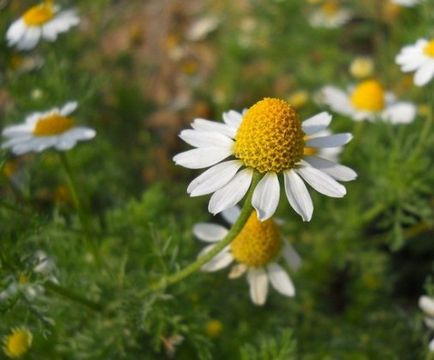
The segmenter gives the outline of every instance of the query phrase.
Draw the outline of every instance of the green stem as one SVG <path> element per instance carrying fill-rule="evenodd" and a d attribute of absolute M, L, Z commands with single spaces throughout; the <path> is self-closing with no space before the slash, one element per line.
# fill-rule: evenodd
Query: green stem
<path fill-rule="evenodd" d="M 171 275 L 164 277 L 155 283 L 151 284 L 148 291 L 157 291 L 165 288 L 170 285 L 177 283 L 197 271 L 205 264 L 211 260 L 227 246 L 231 243 L 234 238 L 239 234 L 250 216 L 252 209 L 251 202 L 254 190 L 260 179 L 260 174 L 254 172 L 252 183 L 251 185 L 240 214 L 237 220 L 233 225 L 225 238 L 216 244 L 211 250 L 183 269 Z"/>
<path fill-rule="evenodd" d="M 44 284 L 45 289 L 49 291 L 53 292 L 63 297 L 80 304 L 94 311 L 99 312 L 103 312 L 104 308 L 102 304 L 94 302 L 83 297 L 53 282 L 49 281 Z"/>

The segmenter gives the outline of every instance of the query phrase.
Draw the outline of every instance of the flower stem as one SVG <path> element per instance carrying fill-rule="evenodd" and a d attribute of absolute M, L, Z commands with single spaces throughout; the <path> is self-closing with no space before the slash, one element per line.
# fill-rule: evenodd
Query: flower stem
<path fill-rule="evenodd" d="M 251 213 L 252 207 L 251 202 L 254 190 L 261 177 L 259 173 L 254 172 L 252 183 L 238 218 L 229 231 L 225 238 L 216 244 L 211 250 L 183 269 L 171 275 L 164 277 L 158 281 L 150 285 L 148 291 L 157 291 L 165 288 L 170 285 L 174 284 L 186 278 L 201 268 L 205 264 L 215 257 L 219 253 L 228 245 L 232 242 L 235 237 L 241 232 Z"/>
<path fill-rule="evenodd" d="M 49 291 L 53 292 L 63 297 L 80 304 L 94 311 L 102 312 L 104 308 L 102 304 L 94 302 L 83 297 L 53 282 L 49 281 L 44 284 L 45 289 Z"/>
<path fill-rule="evenodd" d="M 60 160 L 64 168 L 69 189 L 71 193 L 72 199 L 78 215 L 81 225 L 83 229 L 86 241 L 91 250 L 96 261 L 99 263 L 98 249 L 95 243 L 90 236 L 90 229 L 88 221 L 86 217 L 82 203 L 78 195 L 76 182 L 70 165 L 67 156 L 65 152 L 59 152 Z"/>

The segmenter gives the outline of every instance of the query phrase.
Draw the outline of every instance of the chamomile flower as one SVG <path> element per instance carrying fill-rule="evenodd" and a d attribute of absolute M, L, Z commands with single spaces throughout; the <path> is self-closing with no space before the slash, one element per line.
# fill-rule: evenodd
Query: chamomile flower
<path fill-rule="evenodd" d="M 254 172 L 261 173 L 263 177 L 254 189 L 252 204 L 255 208 L 261 221 L 268 220 L 274 213 L 280 200 L 280 187 L 278 175 L 283 175 L 286 196 L 293 209 L 307 222 L 312 218 L 313 204 L 304 180 L 317 191 L 331 197 L 343 197 L 346 193 L 345 187 L 336 181 L 349 181 L 356 178 L 356 173 L 349 168 L 320 157 L 320 149 L 341 147 L 351 140 L 351 134 L 346 133 L 323 136 L 317 135 L 329 126 L 332 116 L 325 112 L 319 114 L 301 122 L 297 113 L 286 101 L 273 98 L 265 98 L 251 107 L 243 115 L 233 110 L 223 114 L 224 124 L 202 119 L 195 119 L 192 124 L 193 129 L 183 130 L 180 134 L 181 139 L 196 148 L 179 154 L 174 157 L 175 163 L 191 169 L 210 168 L 191 182 L 186 190 L 192 196 L 198 196 L 212 193 L 208 208 L 211 213 L 216 214 L 237 204 L 246 194 L 251 184 Z"/>
<path fill-rule="evenodd" d="M 273 219 L 262 222 L 258 220 L 254 210 L 241 231 L 228 246 L 202 267 L 203 271 L 213 272 L 226 267 L 236 262 L 229 274 L 229 279 L 234 279 L 246 274 L 250 289 L 250 296 L 253 303 L 257 305 L 263 305 L 267 297 L 269 282 L 280 293 L 285 296 L 291 297 L 295 296 L 295 288 L 288 274 L 278 262 L 282 256 L 293 270 L 297 270 L 301 264 L 301 259 L 286 239 L 283 239 L 276 224 Z M 223 239 L 229 231 L 221 225 L 209 223 L 199 223 L 194 226 L 193 231 L 197 238 L 208 243 L 216 243 Z M 233 225 L 239 215 L 239 208 L 233 208 L 222 212 L 225 219 Z M 199 257 L 211 250 L 216 244 L 207 245 L 200 253 Z"/>
<path fill-rule="evenodd" d="M 337 28 L 347 23 L 351 19 L 352 15 L 352 11 L 346 8 L 339 6 L 338 2 L 334 0 L 327 0 L 311 14 L 309 18 L 309 22 L 312 27 L 321 28 Z"/>
<path fill-rule="evenodd" d="M 344 115 L 351 117 L 354 121 L 370 120 L 372 121 L 378 119 L 394 124 L 409 123 L 414 120 L 416 113 L 416 106 L 409 102 L 402 102 L 398 101 L 393 93 L 387 92 L 379 81 L 370 79 L 362 82 L 355 86 L 345 91 L 333 86 L 326 86 L 320 90 L 319 101 L 329 106 L 332 110 Z"/>
<path fill-rule="evenodd" d="M 10 26 L 6 34 L 8 46 L 15 47 L 19 50 L 30 50 L 34 48 L 41 39 L 52 42 L 56 40 L 59 34 L 67 31 L 72 27 L 78 25 L 79 19 L 74 10 L 60 11 L 59 7 L 53 4 L 53 0 L 47 0 L 30 8 L 17 20 Z"/>
<path fill-rule="evenodd" d="M 425 321 L 426 326 L 432 330 L 434 330 L 434 299 L 428 296 L 424 295 L 419 298 L 419 306 L 425 314 L 424 323 Z M 434 353 L 434 338 L 430 341 L 429 346 L 429 350 Z"/>
<path fill-rule="evenodd" d="M 415 72 L 413 80 L 415 85 L 419 86 L 423 86 L 429 83 L 434 76 L 434 39 L 429 40 L 425 39 L 420 39 L 414 44 L 403 47 L 395 59 L 396 63 L 400 66 L 403 72 Z"/>
<path fill-rule="evenodd" d="M 95 130 L 87 127 L 80 126 L 76 126 L 74 120 L 70 115 L 77 107 L 77 102 L 68 102 L 61 108 L 54 108 L 45 112 L 37 112 L 27 116 L 24 124 L 12 126 L 5 128 L 2 133 L 8 140 L 2 144 L 2 148 L 10 148 L 15 155 L 19 155 L 33 151 L 40 152 L 48 148 L 53 147 L 58 150 L 63 151 L 69 150 L 75 146 L 78 141 L 88 140 L 93 138 L 96 134 Z"/>
<path fill-rule="evenodd" d="M 421 3 L 421 0 L 391 0 L 392 3 L 402 6 L 407 7 L 412 7 Z"/>
<path fill-rule="evenodd" d="M 23 327 L 19 327 L 12 330 L 12 332 L 3 339 L 3 350 L 6 355 L 10 358 L 19 358 L 26 354 L 30 348 L 32 344 L 33 337 L 31 332 L 27 328 Z"/>

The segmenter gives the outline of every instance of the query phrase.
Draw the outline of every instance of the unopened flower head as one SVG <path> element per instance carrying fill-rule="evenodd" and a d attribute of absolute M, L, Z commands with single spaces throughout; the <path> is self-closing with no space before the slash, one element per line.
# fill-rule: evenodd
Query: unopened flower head
<path fill-rule="evenodd" d="M 346 8 L 340 6 L 337 0 L 326 0 L 322 5 L 315 10 L 313 12 L 309 17 L 309 22 L 312 27 L 325 28 L 337 28 L 347 23 L 351 19 L 352 15 L 352 11 Z"/>
<path fill-rule="evenodd" d="M 232 279 L 242 276 L 246 272 L 250 290 L 250 296 L 253 303 L 260 306 L 265 303 L 268 291 L 268 281 L 281 294 L 290 297 L 295 296 L 295 288 L 289 276 L 282 266 L 277 263 L 282 256 L 293 270 L 297 270 L 301 263 L 301 259 L 286 239 L 282 238 L 277 225 L 272 218 L 263 222 L 258 220 L 256 215 L 253 211 L 243 228 L 235 238 L 232 243 L 202 267 L 202 271 L 216 271 L 226 267 L 235 262 L 228 277 Z M 196 237 L 203 241 L 215 243 L 223 239 L 228 231 L 224 226 L 210 223 L 195 224 L 193 231 Z M 239 213 L 239 208 L 232 208 L 223 212 L 224 217 L 232 224 L 236 221 Z M 198 257 L 214 248 L 215 244 L 211 244 L 204 248 Z"/>
<path fill-rule="evenodd" d="M 52 42 L 56 40 L 59 34 L 68 31 L 71 27 L 75 26 L 79 23 L 79 19 L 74 10 L 69 10 L 63 11 L 50 0 L 46 0 L 30 8 L 17 20 L 9 27 L 6 36 L 8 42 L 8 46 L 15 47 L 19 50 L 28 50 L 32 49 L 36 46 L 40 39 L 43 39 Z"/>
<path fill-rule="evenodd" d="M 356 178 L 356 173 L 351 169 L 321 157 L 321 150 L 325 148 L 339 148 L 351 140 L 351 134 L 346 133 L 322 136 L 322 132 L 328 128 L 332 118 L 330 114 L 323 112 L 302 122 L 293 107 L 283 100 L 272 98 L 265 98 L 254 105 L 242 114 L 232 110 L 223 114 L 224 124 L 202 119 L 195 119 L 192 124 L 193 129 L 185 130 L 179 134 L 185 142 L 197 148 L 174 156 L 175 163 L 191 169 L 211 167 L 189 184 L 187 191 L 192 197 L 213 193 L 209 203 L 209 212 L 216 214 L 237 204 L 246 194 L 251 184 L 254 172 L 259 173 L 263 176 L 254 190 L 252 204 L 256 209 L 260 221 L 268 220 L 274 213 L 280 200 L 280 187 L 278 175 L 282 173 L 287 198 L 293 209 L 307 222 L 311 219 L 313 208 L 312 201 L 304 181 L 320 193 L 332 197 L 343 197 L 346 193 L 345 187 L 336 181 L 349 181 Z M 225 161 L 229 157 L 233 158 Z"/>
<path fill-rule="evenodd" d="M 19 327 L 21 328 L 16 328 L 12 330 L 12 332 L 3 339 L 3 350 L 6 355 L 10 358 L 19 358 L 26 354 L 31 347 L 33 338 L 32 333 L 28 329 L 24 327 Z"/>
<path fill-rule="evenodd" d="M 349 70 L 351 75 L 356 78 L 360 79 L 372 76 L 373 75 L 374 67 L 374 63 L 372 58 L 367 56 L 360 56 L 358 57 L 357 57 L 351 62 Z"/>
<path fill-rule="evenodd" d="M 356 121 L 381 119 L 381 120 L 395 124 L 405 123 L 409 123 L 413 121 L 416 115 L 416 106 L 411 103 L 398 101 L 393 93 L 387 92 L 381 83 L 375 79 L 370 79 L 362 82 L 344 91 L 334 86 L 326 86 L 320 90 L 319 101 L 329 106 L 334 111 L 350 117 Z"/>
<path fill-rule="evenodd" d="M 64 151 L 69 150 L 75 146 L 78 141 L 88 140 L 93 138 L 96 134 L 95 130 L 87 127 L 80 126 L 76 126 L 74 119 L 70 116 L 77 107 L 77 102 L 68 102 L 61 108 L 55 108 L 45 112 L 37 112 L 27 116 L 24 124 L 16 125 L 5 128 L 2 133 L 8 140 L 2 144 L 2 148 L 10 148 L 17 155 L 34 151 L 39 152 L 52 147 L 58 150 Z"/>
<path fill-rule="evenodd" d="M 404 46 L 396 57 L 395 60 L 403 72 L 415 72 L 413 81 L 416 86 L 423 86 L 429 83 L 434 76 L 434 39 L 426 40 L 428 39 L 420 39 L 413 45 Z"/>

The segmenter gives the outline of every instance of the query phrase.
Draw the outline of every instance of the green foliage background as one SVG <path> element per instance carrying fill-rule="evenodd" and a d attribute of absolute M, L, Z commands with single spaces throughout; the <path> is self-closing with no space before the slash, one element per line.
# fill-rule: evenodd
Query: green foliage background
<path fill-rule="evenodd" d="M 62 35 L 56 43 L 40 43 L 32 53 L 45 59 L 42 68 L 22 73 L 10 67 L 14 55 L 2 34 L 0 42 L 0 127 L 22 122 L 27 113 L 51 108 L 74 98 L 79 102 L 76 121 L 98 129 L 95 140 L 79 145 L 67 154 L 84 201 L 91 240 L 96 244 L 100 260 L 94 258 L 72 203 L 58 155 L 53 151 L 16 158 L 2 149 L 0 163 L 3 170 L 12 164 L 16 169 L 12 176 L 4 170 L 0 178 L 0 292 L 26 274 L 31 284 L 45 285 L 45 291 L 32 301 L 25 297 L 25 286 L 6 302 L 0 302 L 0 335 L 7 335 L 13 327 L 27 326 L 35 337 L 26 359 L 195 359 L 425 359 L 430 332 L 424 327 L 417 300 L 424 292 L 433 295 L 432 280 L 434 248 L 433 234 L 434 176 L 432 165 L 434 142 L 432 126 L 433 87 L 412 87 L 393 60 L 401 47 L 421 37 L 434 37 L 434 4 L 430 0 L 415 8 L 404 8 L 393 18 L 385 17 L 379 1 L 346 1 L 357 15 L 343 29 L 314 29 L 305 20 L 314 6 L 300 0 L 208 1 L 197 10 L 197 2 L 153 1 L 61 1 L 65 7 L 76 6 L 82 19 L 81 26 Z M 354 138 L 341 157 L 341 162 L 357 170 L 359 179 L 347 185 L 348 195 L 342 199 L 330 199 L 312 192 L 315 208 L 312 222 L 304 224 L 283 198 L 277 214 L 286 221 L 283 230 L 305 262 L 299 272 L 290 274 L 298 290 L 295 299 L 287 299 L 272 291 L 264 308 L 250 303 L 247 284 L 244 280 L 228 281 L 226 271 L 213 274 L 198 273 L 162 292 L 150 293 L 148 284 L 192 262 L 202 246 L 190 233 L 194 222 L 215 220 L 206 211 L 207 197 L 189 198 L 184 189 L 197 172 L 174 167 L 170 157 L 185 148 L 175 135 L 197 115 L 221 121 L 221 111 L 247 108 L 264 96 L 287 98 L 298 89 L 308 90 L 312 97 L 300 111 L 302 119 L 324 110 L 313 101 L 314 92 L 327 83 L 343 87 L 355 82 L 348 72 L 349 63 L 357 55 L 372 55 L 376 62 L 376 76 L 401 97 L 425 107 L 411 125 L 395 126 L 380 122 L 360 124 L 334 113 L 333 130 L 353 132 Z M 32 254 L 41 249 L 55 260 L 59 285 L 100 305 L 97 312 L 47 287 L 47 278 L 33 272 Z M 221 17 L 220 26 L 199 44 L 189 44 L 184 33 L 193 19 L 211 14 Z M 33 1 L 11 1 L 0 12 L 0 35 Z M 177 45 L 189 48 L 186 58 L 165 61 L 166 38 L 176 39 Z M 169 22 L 156 33 L 146 23 L 162 13 L 142 11 L 152 6 L 168 14 Z M 241 41 L 243 18 L 253 22 L 254 28 L 247 43 Z M 206 327 L 212 319 L 222 323 L 222 333 L 212 334 Z M 163 50 L 160 63 L 146 46 L 153 42 Z M 178 107 L 175 99 L 184 90 L 189 101 Z M 127 45 L 115 45 L 126 32 Z M 211 65 L 202 59 L 212 57 Z"/>

